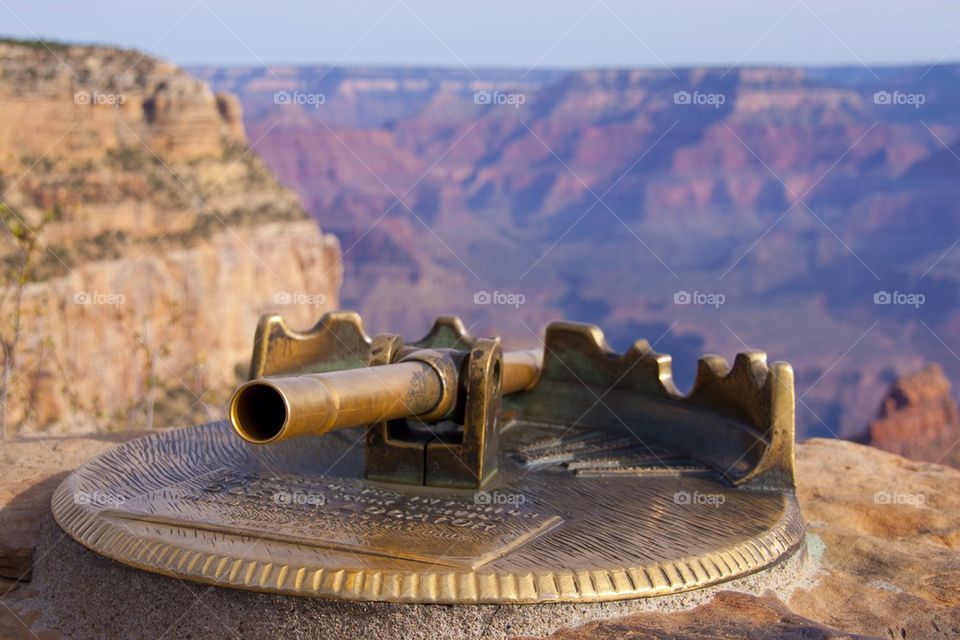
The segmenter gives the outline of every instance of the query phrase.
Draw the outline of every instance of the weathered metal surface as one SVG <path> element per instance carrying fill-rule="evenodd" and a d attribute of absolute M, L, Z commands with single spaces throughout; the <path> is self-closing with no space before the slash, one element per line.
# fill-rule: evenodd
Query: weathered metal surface
<path fill-rule="evenodd" d="M 407 346 L 398 336 L 366 337 L 355 314 L 328 314 L 311 333 L 289 335 L 278 318 L 262 320 L 252 370 L 286 375 L 372 366 L 332 377 L 346 400 L 318 410 L 315 430 L 338 421 L 337 408 L 348 405 L 375 423 L 366 428 L 251 444 L 235 436 L 227 421 L 192 427 L 129 443 L 99 457 L 70 476 L 55 493 L 53 507 L 56 519 L 72 537 L 103 555 L 158 573 L 231 587 L 321 597 L 399 602 L 500 603 L 608 600 L 658 595 L 703 587 L 762 570 L 795 552 L 802 544 L 804 527 L 794 494 L 793 443 L 794 415 L 792 370 L 785 362 L 768 366 L 761 352 L 740 353 L 731 368 L 718 356 L 702 357 L 693 390 L 682 396 L 672 385 L 669 359 L 639 340 L 623 355 L 610 350 L 597 327 L 556 322 L 547 329 L 542 367 L 528 354 L 519 361 L 516 375 L 506 368 L 498 340 L 470 338 L 457 318 L 440 319 L 426 338 Z M 436 422 L 397 418 L 403 410 L 380 416 L 381 388 L 371 389 L 368 378 L 374 370 L 393 376 L 389 392 Z M 511 396 L 500 393 L 507 375 L 524 390 Z M 436 372 L 393 365 L 413 360 Z M 314 418 L 306 417 L 298 432 L 310 433 Z M 353 390 L 352 379 L 368 381 Z"/>
<path fill-rule="evenodd" d="M 368 427 L 366 477 L 375 480 L 442 487 L 479 488 L 497 473 L 497 426 L 501 395 L 525 391 L 539 378 L 542 349 L 502 353 L 499 340 L 469 337 L 458 318 L 439 318 L 426 337 L 406 347 L 399 336 L 383 335 L 367 338 L 355 314 L 329 314 L 308 334 L 291 334 L 277 315 L 263 318 L 257 330 L 251 374 L 299 371 L 299 375 L 256 377 L 238 388 L 230 403 L 229 418 L 238 436 L 254 444 L 268 444 L 296 437 L 355 427 Z M 361 367 L 344 355 L 350 350 L 354 359 L 367 358 Z"/>
<path fill-rule="evenodd" d="M 498 603 L 607 600 L 658 595 L 697 588 L 754 572 L 779 561 L 802 544 L 803 525 L 794 495 L 788 492 L 746 491 L 723 482 L 717 473 L 658 448 L 649 449 L 633 438 L 561 425 L 511 424 L 502 434 L 499 482 L 482 492 L 372 483 L 363 479 L 362 433 L 340 432 L 261 447 L 239 440 L 225 421 L 163 433 L 120 446 L 85 465 L 60 485 L 52 501 L 55 518 L 72 537 L 100 554 L 146 570 L 220 586 L 308 596 L 397 602 Z"/>

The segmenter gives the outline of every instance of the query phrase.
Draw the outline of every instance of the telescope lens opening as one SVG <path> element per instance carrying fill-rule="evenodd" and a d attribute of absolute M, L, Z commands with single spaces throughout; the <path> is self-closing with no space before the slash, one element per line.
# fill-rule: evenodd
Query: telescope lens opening
<path fill-rule="evenodd" d="M 240 432 L 250 440 L 256 442 L 266 442 L 277 436 L 282 430 L 287 420 L 287 408 L 282 394 L 272 386 L 264 384 L 255 384 L 247 387 L 236 397 L 233 413 L 234 422 Z"/>

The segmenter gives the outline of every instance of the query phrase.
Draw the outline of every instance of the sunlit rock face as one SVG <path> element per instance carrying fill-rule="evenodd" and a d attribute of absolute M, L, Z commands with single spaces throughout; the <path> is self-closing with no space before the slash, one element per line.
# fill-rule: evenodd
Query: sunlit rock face
<path fill-rule="evenodd" d="M 960 439 L 960 412 L 952 393 L 951 385 L 939 364 L 930 364 L 919 370 L 899 377 L 893 382 L 881 403 L 877 417 L 870 424 L 870 444 L 877 447 L 912 459 L 954 465 L 960 464 L 960 453 L 955 445 Z"/>
<path fill-rule="evenodd" d="M 16 346 L 4 366 L 11 370 L 5 420 L 7 432 L 97 430 L 171 426 L 216 415 L 249 355 L 258 315 L 281 310 L 296 328 L 311 326 L 325 310 L 337 307 L 341 274 L 339 245 L 306 215 L 295 194 L 281 185 L 248 144 L 238 99 L 218 92 L 171 64 L 131 51 L 111 48 L 0 42 L 0 161 L 5 219 L 14 233 L 26 226 L 42 227 L 23 274 L 23 251 L 29 243 L 6 236 L 0 246 L 4 266 L 1 335 Z"/>

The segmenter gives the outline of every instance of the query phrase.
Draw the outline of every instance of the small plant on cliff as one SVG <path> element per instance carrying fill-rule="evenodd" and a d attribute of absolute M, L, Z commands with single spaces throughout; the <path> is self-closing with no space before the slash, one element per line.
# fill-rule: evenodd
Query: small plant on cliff
<path fill-rule="evenodd" d="M 110 165 L 121 169 L 125 171 L 140 171 L 144 170 L 149 161 L 146 154 L 141 149 L 133 147 L 119 147 L 107 150 L 107 159 Z"/>
<path fill-rule="evenodd" d="M 32 279 L 38 256 L 42 249 L 41 236 L 46 225 L 54 219 L 53 214 L 46 214 L 37 224 L 31 224 L 10 208 L 6 203 L 0 202 L 0 234 L 12 250 L 2 264 L 3 278 L 0 290 L 0 368 L 0 437 L 5 438 L 19 429 L 31 413 L 38 375 L 29 380 L 29 370 L 18 371 L 18 351 L 22 337 L 21 326 L 24 310 L 24 288 Z M 27 400 L 21 414 L 15 423 L 11 424 L 8 408 L 10 395 L 15 390 L 22 389 Z"/>
<path fill-rule="evenodd" d="M 244 143 L 239 141 L 226 139 L 223 141 L 222 156 L 221 160 L 224 162 L 236 161 L 242 159 L 248 153 L 249 147 Z"/>
<path fill-rule="evenodd" d="M 71 45 L 67 43 L 49 40 L 29 39 L 22 39 L 7 37 L 1 37 L 0 44 L 23 46 L 39 51 L 58 52 L 68 51 Z"/>

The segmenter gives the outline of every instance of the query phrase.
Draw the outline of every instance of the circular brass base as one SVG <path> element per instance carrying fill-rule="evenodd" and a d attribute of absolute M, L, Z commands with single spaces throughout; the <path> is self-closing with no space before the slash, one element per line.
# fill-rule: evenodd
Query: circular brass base
<path fill-rule="evenodd" d="M 711 470 L 640 443 L 633 436 L 555 425 L 512 424 L 503 432 L 499 475 L 481 492 L 374 483 L 363 479 L 362 433 L 341 432 L 260 447 L 236 439 L 226 421 L 161 433 L 119 446 L 86 464 L 66 479 L 52 498 L 54 518 L 71 537 L 99 554 L 148 571 L 226 587 L 315 597 L 414 603 L 510 603 L 603 601 L 660 595 L 699 588 L 757 572 L 778 562 L 801 544 L 804 529 L 796 499 L 791 493 L 748 491 L 728 486 Z"/>

